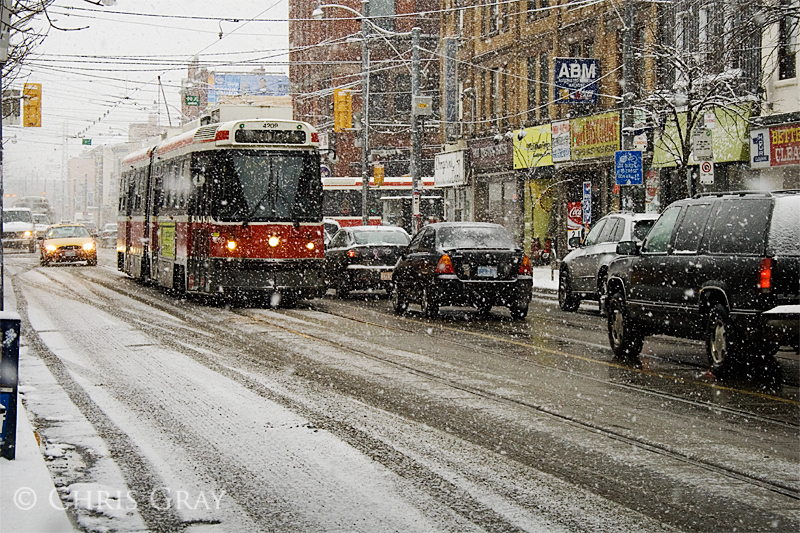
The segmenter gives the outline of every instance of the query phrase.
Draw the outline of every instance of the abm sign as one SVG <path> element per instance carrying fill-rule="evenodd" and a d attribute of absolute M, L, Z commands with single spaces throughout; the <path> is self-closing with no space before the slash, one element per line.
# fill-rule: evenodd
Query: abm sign
<path fill-rule="evenodd" d="M 598 101 L 598 82 L 600 75 L 600 60 L 587 58 L 555 58 L 555 67 L 554 72 L 556 95 L 556 101 L 560 104 L 591 104 L 596 105 Z"/>

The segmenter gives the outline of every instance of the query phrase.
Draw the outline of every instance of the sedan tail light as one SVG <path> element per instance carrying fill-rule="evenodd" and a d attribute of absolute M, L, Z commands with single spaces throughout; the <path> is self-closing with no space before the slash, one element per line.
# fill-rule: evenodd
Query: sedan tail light
<path fill-rule="evenodd" d="M 766 293 L 771 292 L 771 279 L 774 262 L 772 258 L 762 258 L 760 265 L 760 270 L 758 286 L 759 292 Z"/>
<path fill-rule="evenodd" d="M 519 270 L 519 275 L 532 275 L 532 269 L 531 264 L 529 258 L 527 254 L 523 254 L 522 261 Z"/>
<path fill-rule="evenodd" d="M 436 274 L 456 274 L 451 260 L 448 254 L 444 254 L 439 260 L 436 267 Z"/>
<path fill-rule="evenodd" d="M 351 258 L 357 258 L 359 257 L 359 253 L 357 251 L 353 250 L 349 250 L 348 252 L 348 256 Z"/>

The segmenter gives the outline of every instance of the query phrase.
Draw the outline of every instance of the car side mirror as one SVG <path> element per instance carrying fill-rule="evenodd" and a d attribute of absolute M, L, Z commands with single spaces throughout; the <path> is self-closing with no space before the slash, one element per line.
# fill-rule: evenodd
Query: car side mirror
<path fill-rule="evenodd" d="M 640 251 L 640 245 L 635 241 L 622 241 L 617 244 L 616 251 L 617 255 L 639 255 Z"/>
<path fill-rule="evenodd" d="M 581 246 L 581 238 L 579 237 L 572 237 L 568 240 L 568 244 L 570 248 L 577 248 Z"/>

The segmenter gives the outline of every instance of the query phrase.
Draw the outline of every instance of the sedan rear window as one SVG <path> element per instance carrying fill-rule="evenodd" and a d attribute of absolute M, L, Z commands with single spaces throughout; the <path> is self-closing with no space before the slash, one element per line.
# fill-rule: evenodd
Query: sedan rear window
<path fill-rule="evenodd" d="M 380 231 L 354 231 L 353 234 L 357 245 L 380 245 L 384 244 L 401 245 L 408 245 L 410 238 L 403 232 L 394 230 Z"/>
<path fill-rule="evenodd" d="M 448 227 L 439 229 L 438 234 L 439 243 L 443 249 L 461 248 L 462 249 L 511 249 L 516 248 L 516 244 L 510 234 L 504 229 L 500 227 L 488 227 L 472 226 L 470 227 Z"/>

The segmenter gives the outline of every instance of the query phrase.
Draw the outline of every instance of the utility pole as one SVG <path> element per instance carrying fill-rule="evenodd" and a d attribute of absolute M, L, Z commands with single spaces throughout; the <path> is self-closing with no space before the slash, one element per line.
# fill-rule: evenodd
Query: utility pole
<path fill-rule="evenodd" d="M 421 163 L 421 136 L 419 126 L 417 110 L 417 98 L 420 93 L 420 59 L 419 55 L 420 41 L 420 28 L 415 26 L 412 30 L 412 73 L 411 77 L 412 105 L 411 121 L 412 129 L 412 148 L 410 164 L 410 173 L 412 180 L 412 191 L 413 229 L 417 232 L 420 228 L 420 209 L 421 193 L 419 183 L 419 175 Z"/>
<path fill-rule="evenodd" d="M 370 78 L 369 71 L 369 63 L 370 65 L 368 40 L 369 38 L 369 0 L 362 0 L 362 17 L 361 21 L 362 27 L 361 67 L 362 117 L 362 226 L 369 226 L 369 208 L 368 204 L 369 194 L 370 164 L 369 141 L 369 82 Z"/>
<path fill-rule="evenodd" d="M 625 0 L 624 13 L 623 56 L 623 75 L 624 85 L 622 119 L 622 150 L 633 150 L 633 127 L 634 118 L 633 114 L 634 86 L 634 59 L 633 50 L 635 15 L 635 9 L 634 0 Z M 623 197 L 626 192 L 632 194 L 629 188 L 633 186 L 620 187 L 620 204 L 624 204 Z"/>
<path fill-rule="evenodd" d="M 2 72 L 8 58 L 8 51 L 10 32 L 10 18 L 11 14 L 10 9 L 12 3 L 8 0 L 0 0 L 0 311 L 4 311 L 4 244 L 2 238 L 3 228 L 4 194 L 3 144 L 2 123 L 3 116 L 2 79 Z"/>

